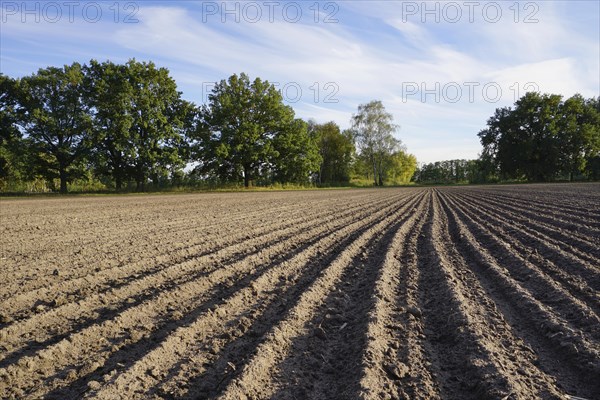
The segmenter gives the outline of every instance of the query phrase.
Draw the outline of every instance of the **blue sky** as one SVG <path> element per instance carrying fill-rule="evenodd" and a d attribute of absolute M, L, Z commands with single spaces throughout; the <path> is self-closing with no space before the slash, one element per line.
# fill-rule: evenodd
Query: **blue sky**
<path fill-rule="evenodd" d="M 13 77 L 29 75 L 41 68 L 97 59 L 124 62 L 131 58 L 150 60 L 169 69 L 185 99 L 202 104 L 213 82 L 241 72 L 277 83 L 298 117 L 324 122 L 333 120 L 345 129 L 358 105 L 374 99 L 381 100 L 400 126 L 396 135 L 421 162 L 458 158 L 475 158 L 481 150 L 477 135 L 497 107 L 510 105 L 528 89 L 570 96 L 578 92 L 587 97 L 600 95 L 600 3 L 596 1 L 429 1 L 276 1 L 97 1 L 2 1 L 0 21 L 0 72 Z"/>

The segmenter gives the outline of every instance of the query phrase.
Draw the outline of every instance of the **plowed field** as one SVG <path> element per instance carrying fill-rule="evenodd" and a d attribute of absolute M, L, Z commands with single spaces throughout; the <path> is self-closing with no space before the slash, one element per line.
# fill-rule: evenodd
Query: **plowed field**
<path fill-rule="evenodd" d="M 310 399 L 562 399 L 572 396 L 600 399 L 600 184 L 581 184 L 251 193 L 1 200 L 0 210 L 0 398 L 99 399 L 139 398 Z"/>

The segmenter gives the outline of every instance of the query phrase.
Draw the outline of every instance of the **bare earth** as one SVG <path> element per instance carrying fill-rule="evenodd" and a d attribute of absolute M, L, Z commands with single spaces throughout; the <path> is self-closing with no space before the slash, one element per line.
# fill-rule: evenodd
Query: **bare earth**
<path fill-rule="evenodd" d="M 63 399 L 87 398 L 360 399 L 563 399 L 570 395 L 590 399 L 600 399 L 600 185 L 595 184 L 250 193 L 0 200 L 0 398 Z"/>

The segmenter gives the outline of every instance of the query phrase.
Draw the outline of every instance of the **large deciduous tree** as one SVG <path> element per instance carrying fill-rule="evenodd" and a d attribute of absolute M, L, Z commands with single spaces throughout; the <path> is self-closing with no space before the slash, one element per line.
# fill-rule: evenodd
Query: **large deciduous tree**
<path fill-rule="evenodd" d="M 152 63 L 139 62 L 131 59 L 127 64 L 119 65 L 109 61 L 101 63 L 92 60 L 86 68 L 87 95 L 94 124 L 94 131 L 92 137 L 94 145 L 92 154 L 100 173 L 113 176 L 117 190 L 121 188 L 125 180 L 134 179 L 138 190 L 144 190 L 146 182 L 150 177 L 157 185 L 162 176 L 183 167 L 188 158 L 185 140 L 186 131 L 189 127 L 190 116 L 194 114 L 195 108 L 192 104 L 182 100 L 175 83 L 166 68 L 158 68 Z"/>
<path fill-rule="evenodd" d="M 198 168 L 204 174 L 215 176 L 221 182 L 237 182 L 242 179 L 245 187 L 249 187 L 252 181 L 270 171 L 275 172 L 275 179 L 289 179 L 298 180 L 298 176 L 292 176 L 292 164 L 301 165 L 303 175 L 310 168 L 312 153 L 310 141 L 305 126 L 294 118 L 294 113 L 291 107 L 285 105 L 281 94 L 275 86 L 258 78 L 251 82 L 246 74 L 236 74 L 216 84 L 201 112 L 201 121 L 198 131 L 194 137 L 197 158 L 200 164 Z"/>
<path fill-rule="evenodd" d="M 388 157 L 396 151 L 400 149 L 401 142 L 392 135 L 399 127 L 394 124 L 392 115 L 386 111 L 381 101 L 374 100 L 366 104 L 359 105 L 357 113 L 352 116 L 352 127 L 361 155 L 367 159 L 373 170 L 373 174 L 374 184 L 382 186 L 386 176 L 386 161 Z"/>
<path fill-rule="evenodd" d="M 133 89 L 130 84 L 128 70 L 126 65 L 118 65 L 109 61 L 101 63 L 93 60 L 85 67 L 86 77 L 87 99 L 93 119 L 93 133 L 91 137 L 93 144 L 91 155 L 97 170 L 100 174 L 112 176 L 117 190 L 120 190 L 130 174 L 130 169 L 134 162 L 135 150 L 132 138 L 132 128 L 134 120 L 131 110 L 133 93 Z"/>
<path fill-rule="evenodd" d="M 132 171 L 138 190 L 143 191 L 149 177 L 157 185 L 161 176 L 169 170 L 182 167 L 185 163 L 185 149 L 184 130 L 188 112 L 192 108 L 189 103 L 181 100 L 181 92 L 177 91 L 176 83 L 166 68 L 157 68 L 153 62 L 139 62 L 131 60 L 126 64 L 129 84 L 131 91 L 129 110 L 131 114 L 130 139 L 133 149 L 133 160 Z"/>
<path fill-rule="evenodd" d="M 86 140 L 89 136 L 91 128 L 91 119 L 86 105 L 83 100 L 84 90 L 84 75 L 80 64 L 76 63 L 61 68 L 51 67 L 41 69 L 35 74 L 21 79 L 19 87 L 19 123 L 35 148 L 37 155 L 37 162 L 45 173 L 46 177 L 50 179 L 56 177 L 60 178 L 60 193 L 67 193 L 67 183 L 80 173 L 79 169 L 87 151 Z"/>

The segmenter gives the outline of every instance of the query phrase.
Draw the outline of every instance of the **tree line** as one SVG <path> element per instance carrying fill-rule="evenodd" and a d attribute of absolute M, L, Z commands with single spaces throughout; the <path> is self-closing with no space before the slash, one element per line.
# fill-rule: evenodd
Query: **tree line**
<path fill-rule="evenodd" d="M 486 183 L 511 181 L 544 182 L 559 180 L 600 180 L 600 97 L 587 99 L 577 94 L 565 100 L 560 95 L 531 92 L 518 99 L 513 107 L 496 108 L 494 115 L 487 120 L 487 127 L 477 134 L 484 149 L 477 160 L 451 160 L 425 164 L 418 168 L 413 179 L 419 183 Z"/>
<path fill-rule="evenodd" d="M 16 79 L 0 74 L 0 191 L 50 190 L 65 193 L 78 182 L 83 189 L 145 190 L 149 187 L 253 185 L 264 186 L 280 184 L 331 186 L 404 184 L 413 181 L 420 183 L 480 183 L 506 181 L 600 180 L 600 97 L 587 99 L 577 94 L 568 99 L 552 94 L 527 93 L 511 107 L 498 108 L 478 135 L 484 150 L 477 160 L 446 160 L 417 166 L 417 161 L 395 136 L 398 127 L 381 102 L 376 100 L 360 105 L 351 119 L 349 129 L 342 130 L 334 121 L 322 124 L 297 118 L 274 85 L 259 78 L 252 80 L 245 74 L 235 74 L 217 83 L 204 104 L 199 106 L 183 99 L 168 69 L 133 59 L 124 64 L 92 60 L 88 63 L 45 68 L 32 75 Z"/>
<path fill-rule="evenodd" d="M 496 109 L 495 113 L 487 122 L 487 128 L 480 131 L 478 135 L 483 147 L 481 158 L 483 164 L 492 166 L 497 179 L 503 180 L 552 181 L 558 179 L 588 178 L 596 180 L 600 178 L 600 97 L 586 99 L 578 94 L 564 100 L 561 95 L 531 92 L 526 94 L 515 103 L 514 107 L 505 107 Z"/>
<path fill-rule="evenodd" d="M 490 163 L 480 159 L 469 160 L 463 159 L 454 159 L 423 164 L 414 172 L 413 181 L 424 184 L 455 184 L 478 183 L 489 183 L 497 181 L 495 174 L 495 169 Z"/>
<path fill-rule="evenodd" d="M 124 64 L 92 60 L 88 63 L 45 68 L 30 76 L 14 79 L 0 74 L 0 190 L 19 190 L 26 182 L 39 182 L 65 194 L 73 182 L 96 182 L 99 187 L 120 190 L 134 186 L 139 191 L 163 186 L 205 184 L 216 186 L 241 184 L 245 186 L 281 184 L 312 185 L 348 185 L 352 179 L 370 179 L 376 185 L 409 181 L 416 167 L 416 160 L 394 136 L 397 127 L 379 100 L 360 106 L 351 121 L 353 127 L 343 131 L 333 122 L 322 124 L 297 118 L 292 108 L 284 104 L 282 96 L 273 84 L 259 78 L 252 80 L 245 74 L 235 74 L 217 83 L 208 97 L 208 103 L 199 106 L 183 99 L 169 71 L 150 62 L 139 62 L 133 59 Z"/>

